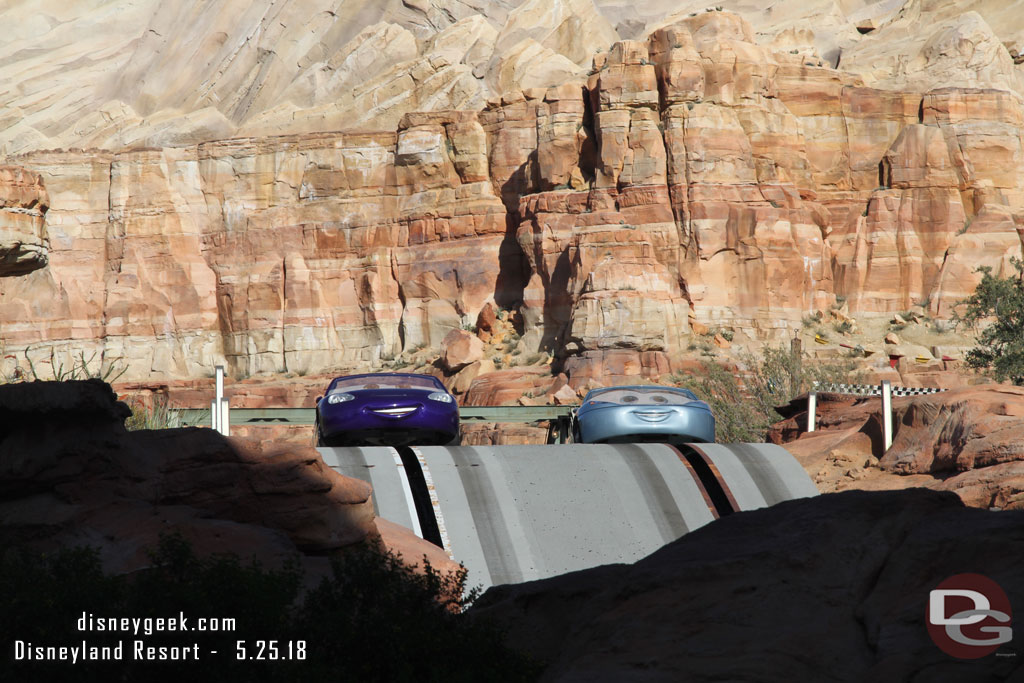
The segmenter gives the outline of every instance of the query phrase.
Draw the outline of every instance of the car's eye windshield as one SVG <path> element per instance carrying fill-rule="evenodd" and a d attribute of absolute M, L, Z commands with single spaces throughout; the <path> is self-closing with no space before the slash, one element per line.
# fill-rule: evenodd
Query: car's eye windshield
<path fill-rule="evenodd" d="M 694 395 L 685 390 L 667 390 L 662 388 L 642 389 L 634 389 L 615 389 L 599 392 L 591 396 L 590 400 L 613 403 L 624 405 L 683 405 L 697 399 Z"/>
<path fill-rule="evenodd" d="M 413 377 L 397 377 L 385 376 L 371 377 L 358 377 L 339 379 L 332 388 L 331 393 L 340 393 L 349 391 L 383 389 L 417 389 L 437 391 L 441 388 L 431 378 Z"/>

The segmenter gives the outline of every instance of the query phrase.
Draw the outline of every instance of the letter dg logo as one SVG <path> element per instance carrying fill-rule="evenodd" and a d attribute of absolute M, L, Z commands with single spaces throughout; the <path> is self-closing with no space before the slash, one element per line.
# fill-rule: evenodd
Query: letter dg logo
<path fill-rule="evenodd" d="M 1012 638 L 1010 601 L 998 584 L 984 576 L 977 574 L 959 574 L 946 579 L 930 592 L 927 609 L 927 626 L 929 634 L 938 647 L 951 656 L 963 659 L 975 659 L 991 654 L 1002 644 L 1010 642 Z"/>

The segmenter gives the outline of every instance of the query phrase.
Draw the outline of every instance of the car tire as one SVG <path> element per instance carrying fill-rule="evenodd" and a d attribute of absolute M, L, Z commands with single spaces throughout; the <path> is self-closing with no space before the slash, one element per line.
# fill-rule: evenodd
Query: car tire
<path fill-rule="evenodd" d="M 316 447 L 326 447 L 329 445 L 327 439 L 323 435 L 319 421 L 319 417 L 317 417 L 314 427 L 314 441 Z"/>

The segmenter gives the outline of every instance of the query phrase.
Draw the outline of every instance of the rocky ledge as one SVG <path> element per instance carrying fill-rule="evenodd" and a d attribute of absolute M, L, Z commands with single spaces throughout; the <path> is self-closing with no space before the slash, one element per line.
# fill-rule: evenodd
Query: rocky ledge
<path fill-rule="evenodd" d="M 48 265 L 48 246 L 44 224 L 45 214 L 49 207 L 49 198 L 41 177 L 38 173 L 16 166 L 0 166 L 0 277 L 23 275 Z"/>

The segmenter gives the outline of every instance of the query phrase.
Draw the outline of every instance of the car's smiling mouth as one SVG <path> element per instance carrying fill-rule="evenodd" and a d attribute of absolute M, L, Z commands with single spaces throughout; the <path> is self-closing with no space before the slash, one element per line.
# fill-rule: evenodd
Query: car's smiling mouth
<path fill-rule="evenodd" d="M 418 408 L 415 406 L 409 406 L 407 407 L 384 408 L 376 409 L 371 409 L 369 410 L 375 414 L 390 417 L 403 417 L 415 412 Z"/>
<path fill-rule="evenodd" d="M 660 421 L 664 420 L 671 415 L 674 411 L 656 410 L 636 410 L 631 413 L 642 419 L 648 421 Z"/>

